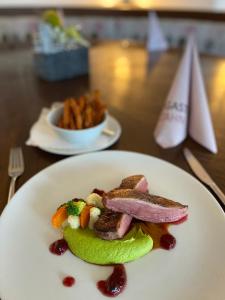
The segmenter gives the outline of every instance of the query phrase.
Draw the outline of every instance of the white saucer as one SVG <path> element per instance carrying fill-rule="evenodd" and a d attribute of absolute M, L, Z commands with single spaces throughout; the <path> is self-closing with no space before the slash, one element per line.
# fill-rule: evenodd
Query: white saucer
<path fill-rule="evenodd" d="M 100 136 L 95 142 L 85 147 L 80 147 L 76 145 L 71 144 L 64 140 L 53 132 L 51 128 L 48 125 L 45 119 L 42 114 L 37 122 L 32 127 L 29 140 L 25 143 L 28 145 L 35 146 L 43 150 L 54 154 L 65 155 L 73 155 L 91 152 L 102 150 L 109 147 L 115 143 L 119 138 L 121 134 L 121 127 L 118 121 L 113 117 L 109 115 L 107 123 L 105 128 L 112 130 L 114 133 L 114 135 L 110 136 L 103 133 Z"/>

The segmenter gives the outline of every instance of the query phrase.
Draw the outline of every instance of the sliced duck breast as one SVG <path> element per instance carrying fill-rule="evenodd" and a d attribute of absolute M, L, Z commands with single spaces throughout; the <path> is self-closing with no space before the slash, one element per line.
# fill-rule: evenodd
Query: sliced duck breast
<path fill-rule="evenodd" d="M 155 223 L 172 222 L 176 221 L 182 218 L 187 214 L 188 206 L 179 203 L 159 196 L 151 195 L 132 189 L 117 189 L 107 193 L 104 197 L 103 202 L 106 207 L 116 212 L 124 213 L 141 220 Z"/>
<path fill-rule="evenodd" d="M 148 184 L 147 180 L 144 175 L 133 175 L 128 177 L 127 177 L 123 179 L 120 185 L 119 189 L 134 189 L 141 192 L 148 192 Z"/>
<path fill-rule="evenodd" d="M 122 238 L 127 231 L 128 231 L 132 218 L 132 217 L 126 214 L 110 211 L 112 210 L 105 209 L 107 210 L 104 210 L 99 218 L 94 225 L 94 230 L 97 236 L 98 236 L 103 239 L 112 240 Z"/>
<path fill-rule="evenodd" d="M 132 220 L 132 216 L 118 212 L 107 210 L 103 211 L 94 226 L 94 228 L 96 235 L 103 239 L 111 240 L 116 239 L 122 238 L 129 228 L 130 224 Z M 148 192 L 148 183 L 144 175 L 133 175 L 123 179 L 119 188 L 117 189 L 134 189 L 143 192 Z M 103 196 L 104 198 L 104 193 Z"/>

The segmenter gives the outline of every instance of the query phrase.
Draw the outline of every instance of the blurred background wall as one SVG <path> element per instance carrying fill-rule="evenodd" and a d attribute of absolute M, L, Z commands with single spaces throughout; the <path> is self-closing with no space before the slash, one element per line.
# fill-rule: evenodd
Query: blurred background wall
<path fill-rule="evenodd" d="M 0 6 L 10 7 L 21 6 L 39 6 L 37 7 L 44 6 L 70 6 L 70 7 L 78 5 L 99 6 L 103 6 L 108 7 L 119 4 L 123 3 L 127 3 L 135 5 L 146 8 L 152 6 L 152 7 L 157 6 L 158 8 L 167 6 L 167 8 L 177 8 L 182 7 L 182 8 L 186 7 L 191 9 L 198 8 L 202 10 L 210 10 L 225 9 L 225 0 L 188 0 L 190 1 L 184 0 L 0 0 Z"/>
<path fill-rule="evenodd" d="M 187 32 L 191 31 L 196 33 L 198 45 L 200 51 L 218 55 L 225 55 L 225 0 L 163 0 L 124 0 L 120 1 L 112 0 L 0 0 L 0 47 L 15 47 L 31 43 L 33 34 L 35 34 L 41 13 L 45 7 L 49 7 L 64 9 L 64 18 L 66 24 L 75 24 L 79 26 L 88 38 L 95 40 L 112 40 L 125 39 L 137 42 L 146 42 L 148 29 L 148 10 L 156 10 L 159 16 L 162 29 L 171 47 L 179 47 L 183 45 Z"/>

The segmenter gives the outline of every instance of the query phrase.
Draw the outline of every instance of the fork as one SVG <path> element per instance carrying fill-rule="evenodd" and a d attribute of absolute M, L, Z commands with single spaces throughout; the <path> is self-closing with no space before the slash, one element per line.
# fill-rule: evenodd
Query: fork
<path fill-rule="evenodd" d="M 9 202 L 15 192 L 15 186 L 16 180 L 24 171 L 24 162 L 23 157 L 22 150 L 20 147 L 10 148 L 10 154 L 9 161 L 8 174 L 11 178 L 10 186 L 9 190 L 8 201 Z"/>

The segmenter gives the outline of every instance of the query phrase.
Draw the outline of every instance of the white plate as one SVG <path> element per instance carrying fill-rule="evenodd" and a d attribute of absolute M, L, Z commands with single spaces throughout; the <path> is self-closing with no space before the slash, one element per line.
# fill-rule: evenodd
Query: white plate
<path fill-rule="evenodd" d="M 73 155 L 91 152 L 102 150 L 109 147 L 115 143 L 119 138 L 121 134 L 121 127 L 118 121 L 113 117 L 109 115 L 108 118 L 107 122 L 106 127 L 113 131 L 114 131 L 115 134 L 111 136 L 104 134 L 104 133 L 100 135 L 98 139 L 93 143 L 85 147 L 78 147 L 74 145 L 72 149 L 71 143 L 70 146 L 71 148 L 59 148 L 57 149 L 49 147 L 45 147 L 39 146 L 39 148 L 43 150 L 54 154 L 67 155 Z M 57 137 L 59 141 L 62 138 L 58 137 Z"/>
<path fill-rule="evenodd" d="M 0 291 L 2 300 L 68 300 L 107 299 L 96 289 L 96 282 L 101 279 L 105 279 L 111 272 L 112 268 L 108 266 L 102 267 L 88 264 L 77 258 L 67 251 L 61 258 L 51 254 L 48 249 L 50 243 L 59 238 L 60 234 L 50 226 L 51 215 L 60 204 L 74 197 L 86 196 L 95 187 L 108 190 L 118 185 L 123 177 L 133 174 L 145 174 L 150 184 L 150 192 L 165 196 L 189 205 L 189 220 L 178 226 L 172 226 L 170 230 L 177 240 L 176 248 L 170 251 L 160 250 L 155 250 L 140 259 L 125 265 L 128 276 L 127 287 L 117 299 L 135 300 L 139 299 L 172 300 L 178 299 L 187 300 L 222 300 L 225 296 L 225 269 L 224 265 L 225 249 L 225 217 L 222 210 L 214 198 L 205 187 L 184 171 L 168 163 L 150 156 L 135 153 L 118 151 L 106 151 L 72 157 L 55 164 L 39 173 L 30 180 L 18 191 L 1 216 L 0 225 Z M 62 278 L 67 275 L 73 275 L 76 279 L 76 285 L 71 288 L 67 288 L 62 285 Z"/>

